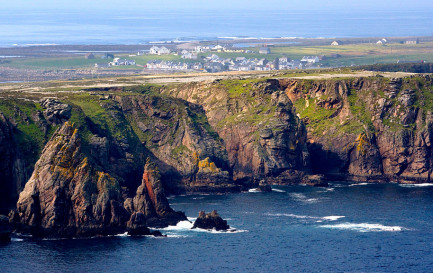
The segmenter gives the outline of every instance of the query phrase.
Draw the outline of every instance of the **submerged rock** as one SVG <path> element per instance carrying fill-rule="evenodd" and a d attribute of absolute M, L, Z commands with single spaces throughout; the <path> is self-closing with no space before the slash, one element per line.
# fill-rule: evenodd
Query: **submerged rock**
<path fill-rule="evenodd" d="M 3 215 L 0 215 L 0 242 L 9 242 L 11 238 L 12 228 L 12 226 L 9 221 L 9 218 Z"/>
<path fill-rule="evenodd" d="M 219 215 L 214 209 L 212 212 L 207 214 L 203 211 L 200 211 L 198 217 L 194 223 L 193 228 L 209 229 L 222 230 L 227 230 L 231 227 L 227 224 L 227 221 L 222 219 Z"/>

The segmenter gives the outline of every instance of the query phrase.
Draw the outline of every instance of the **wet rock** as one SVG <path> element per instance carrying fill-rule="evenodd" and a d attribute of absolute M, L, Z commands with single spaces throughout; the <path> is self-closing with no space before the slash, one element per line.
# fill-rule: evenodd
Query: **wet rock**
<path fill-rule="evenodd" d="M 329 185 L 327 181 L 325 179 L 324 175 L 307 175 L 302 178 L 302 184 L 308 185 L 316 187 L 328 187 Z"/>
<path fill-rule="evenodd" d="M 272 192 L 272 187 L 263 180 L 261 180 L 259 184 L 257 189 L 260 191 L 265 192 Z"/>
<path fill-rule="evenodd" d="M 218 231 L 221 230 L 226 230 L 230 228 L 228 224 L 227 226 L 227 221 L 222 219 L 219 215 L 214 209 L 212 212 L 207 214 L 203 211 L 200 211 L 198 217 L 194 223 L 193 228 L 210 229 L 214 229 Z"/>

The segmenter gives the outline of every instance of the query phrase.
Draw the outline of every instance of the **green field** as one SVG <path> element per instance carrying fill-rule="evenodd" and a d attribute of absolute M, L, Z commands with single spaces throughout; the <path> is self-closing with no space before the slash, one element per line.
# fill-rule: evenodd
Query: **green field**
<path fill-rule="evenodd" d="M 236 57 L 257 58 L 265 58 L 269 60 L 273 60 L 279 57 L 286 56 L 291 59 L 300 59 L 304 56 L 309 55 L 325 57 L 319 64 L 323 67 L 328 67 L 362 65 L 381 63 L 395 63 L 399 60 L 410 61 L 422 61 L 433 62 L 433 42 L 427 42 L 415 45 L 408 45 L 396 43 L 391 43 L 381 46 L 374 44 L 354 44 L 335 46 L 279 46 L 271 47 L 271 54 L 246 53 L 228 52 L 212 52 L 199 54 L 197 60 L 183 60 L 180 56 L 171 54 L 158 56 L 154 55 L 128 56 L 130 54 L 119 54 L 114 57 L 134 59 L 139 66 L 141 66 L 152 60 L 162 60 L 173 61 L 194 62 L 201 61 L 207 56 L 211 54 L 215 54 L 222 58 L 230 58 L 235 59 Z M 0 67 L 6 67 L 18 69 L 48 70 L 71 69 L 88 69 L 93 68 L 95 63 L 106 63 L 111 61 L 111 59 L 102 59 L 98 56 L 94 59 L 85 59 L 84 56 L 73 56 L 69 57 L 20 58 L 9 59 L 0 63 Z M 135 66 L 119 67 L 121 66 L 108 69 L 136 69 L 139 68 Z M 248 48 L 257 53 L 259 48 Z"/>

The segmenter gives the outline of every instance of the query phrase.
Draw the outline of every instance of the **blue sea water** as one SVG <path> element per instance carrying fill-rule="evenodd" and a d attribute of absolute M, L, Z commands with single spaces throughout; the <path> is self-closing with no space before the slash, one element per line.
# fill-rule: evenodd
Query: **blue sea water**
<path fill-rule="evenodd" d="M 0 272 L 222 272 L 431 272 L 433 267 L 433 184 L 406 186 L 394 184 L 351 184 L 333 183 L 330 188 L 317 188 L 301 186 L 274 187 L 274 191 L 269 193 L 255 192 L 221 195 L 190 195 L 170 198 L 171 205 L 177 210 L 185 211 L 188 217 L 196 217 L 199 210 L 217 210 L 236 231 L 224 233 L 190 229 L 191 224 L 187 222 L 161 230 L 169 236 L 165 238 L 117 236 L 106 238 L 37 241 L 26 238 L 14 238 L 10 244 L 0 246 Z"/>
<path fill-rule="evenodd" d="M 308 10 L 304 11 L 288 10 L 249 10 L 246 6 L 246 10 L 172 10 L 168 8 L 161 10 L 80 10 L 0 10 L 0 46 L 39 44 L 136 44 L 159 40 L 172 40 L 178 38 L 186 40 L 205 39 L 214 39 L 218 37 L 255 37 L 259 38 L 280 37 L 305 37 L 309 38 L 326 37 L 378 37 L 401 36 L 433 36 L 433 22 L 431 18 L 432 10 L 415 10 L 411 11 L 403 10 L 398 11 L 386 10 L 365 11 L 361 10 Z"/>

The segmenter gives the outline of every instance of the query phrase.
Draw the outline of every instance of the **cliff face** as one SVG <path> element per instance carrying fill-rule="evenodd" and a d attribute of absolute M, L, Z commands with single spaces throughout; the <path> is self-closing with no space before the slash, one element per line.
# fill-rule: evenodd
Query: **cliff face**
<path fill-rule="evenodd" d="M 165 187 L 174 192 L 185 191 L 214 191 L 235 190 L 236 188 L 233 184 L 227 154 L 222 140 L 209 124 L 203 110 L 200 106 L 182 100 L 158 96 L 117 96 L 113 99 L 118 102 L 122 112 L 130 122 L 135 132 L 157 165 L 162 175 L 161 179 Z M 208 172 L 200 172 L 199 163 L 206 158 L 214 168 Z"/>
<path fill-rule="evenodd" d="M 12 208 L 17 199 L 19 193 L 23 186 L 26 174 L 24 172 L 24 163 L 19 151 L 14 135 L 14 130 L 16 129 L 4 115 L 0 113 L 0 172 L 1 176 L 0 183 L 0 209 Z"/>
<path fill-rule="evenodd" d="M 184 215 L 175 212 L 169 207 L 159 184 L 155 183 L 146 183 L 146 189 L 150 194 L 144 194 L 139 188 L 134 199 L 136 205 L 132 207 L 127 206 L 128 202 L 127 195 L 128 189 L 122 186 L 122 180 L 117 179 L 115 173 L 106 172 L 103 167 L 98 164 L 88 156 L 89 152 L 85 146 L 82 132 L 71 123 L 67 122 L 58 129 L 45 147 L 32 175 L 19 197 L 17 205 L 17 212 L 13 215 L 13 219 L 17 224 L 18 231 L 27 231 L 41 237 L 64 237 L 104 235 L 118 233 L 126 230 L 145 234 L 149 219 L 157 219 L 160 227 L 184 219 Z M 145 169 L 143 176 L 147 176 L 148 169 Z M 147 210 L 141 210 L 145 203 Z M 156 195 L 160 199 L 151 199 Z M 141 217 L 136 216 L 141 212 Z"/>
<path fill-rule="evenodd" d="M 298 80 L 282 80 L 281 84 L 295 105 L 297 110 L 308 128 L 309 136 L 309 147 L 314 172 L 318 173 L 354 175 L 350 179 L 373 180 L 394 180 L 402 182 L 412 182 L 429 181 L 432 168 L 432 146 L 431 142 L 432 130 L 432 107 L 431 103 L 433 82 L 429 76 L 414 76 L 409 78 L 397 79 L 371 78 L 320 81 Z"/>
<path fill-rule="evenodd" d="M 298 118 L 293 110 L 292 104 L 285 93 L 280 90 L 280 86 L 278 80 L 230 80 L 204 83 L 181 85 L 174 88 L 166 88 L 163 92 L 203 106 L 210 124 L 224 141 L 234 179 L 238 181 L 250 181 L 265 178 L 274 183 L 294 183 L 299 182 L 302 175 L 310 170 L 309 154 L 307 149 L 306 140 L 307 135 L 304 125 Z"/>

